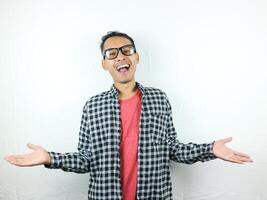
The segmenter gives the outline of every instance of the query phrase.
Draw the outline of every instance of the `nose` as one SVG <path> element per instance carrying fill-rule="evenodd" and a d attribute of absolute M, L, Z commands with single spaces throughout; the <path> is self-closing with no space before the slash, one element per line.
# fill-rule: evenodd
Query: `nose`
<path fill-rule="evenodd" d="M 125 55 L 123 55 L 121 51 L 119 51 L 117 57 L 117 61 L 125 60 Z"/>

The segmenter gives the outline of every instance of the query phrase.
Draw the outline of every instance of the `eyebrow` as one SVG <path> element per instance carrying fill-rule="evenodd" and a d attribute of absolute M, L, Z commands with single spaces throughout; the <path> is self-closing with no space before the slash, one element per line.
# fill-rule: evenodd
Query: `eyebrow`
<path fill-rule="evenodd" d="M 103 49 L 103 52 L 110 49 L 115 49 L 120 48 L 126 46 L 130 45 L 128 46 L 134 46 L 132 43 L 131 44 L 127 44 L 117 47 L 113 47 L 105 49 Z"/>

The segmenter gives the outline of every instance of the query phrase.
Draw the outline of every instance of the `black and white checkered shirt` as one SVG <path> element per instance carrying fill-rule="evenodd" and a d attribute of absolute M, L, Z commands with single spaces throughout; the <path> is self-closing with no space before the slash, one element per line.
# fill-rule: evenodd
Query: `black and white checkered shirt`
<path fill-rule="evenodd" d="M 120 107 L 117 89 L 113 85 L 110 90 L 92 97 L 87 101 L 84 107 L 81 122 L 79 137 L 78 152 L 72 153 L 61 153 L 49 152 L 51 159 L 51 165 L 44 167 L 51 168 L 59 168 L 65 171 L 80 173 L 90 172 L 88 199 L 93 200 L 118 200 L 122 199 L 120 178 L 120 138 L 121 130 Z M 183 163 L 190 164 L 200 161 L 208 161 L 216 158 L 212 151 L 213 143 L 201 144 L 196 144 L 192 143 L 184 144 L 179 142 L 176 137 L 177 135 L 173 124 L 171 106 L 165 93 L 159 89 L 148 87 L 143 87 L 140 83 L 136 82 L 142 93 L 142 102 L 139 133 L 138 156 L 138 170 L 137 193 L 137 199 L 144 200 L 168 200 L 172 199 L 172 188 L 170 174 L 170 160 Z"/>

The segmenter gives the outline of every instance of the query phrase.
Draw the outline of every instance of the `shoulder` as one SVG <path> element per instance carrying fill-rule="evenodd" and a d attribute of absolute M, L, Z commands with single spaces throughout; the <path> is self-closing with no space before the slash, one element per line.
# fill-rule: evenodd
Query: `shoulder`
<path fill-rule="evenodd" d="M 158 97 L 166 96 L 166 93 L 161 89 L 153 87 L 144 87 L 144 89 L 145 93 L 151 96 L 160 96 Z"/>
<path fill-rule="evenodd" d="M 110 91 L 106 91 L 102 92 L 91 97 L 87 100 L 85 104 L 84 109 L 87 110 L 91 108 L 95 108 L 105 104 L 110 100 Z"/>
<path fill-rule="evenodd" d="M 166 110 L 168 113 L 171 112 L 171 107 L 170 102 L 165 91 L 161 89 L 154 87 L 143 87 L 145 92 L 146 98 L 149 103 L 151 106 L 153 105 L 162 109 L 162 110 Z"/>
<path fill-rule="evenodd" d="M 153 87 L 144 87 L 145 94 L 149 97 L 147 98 L 154 99 L 159 99 L 166 102 L 166 103 L 170 103 L 169 102 L 166 92 L 161 89 Z"/>

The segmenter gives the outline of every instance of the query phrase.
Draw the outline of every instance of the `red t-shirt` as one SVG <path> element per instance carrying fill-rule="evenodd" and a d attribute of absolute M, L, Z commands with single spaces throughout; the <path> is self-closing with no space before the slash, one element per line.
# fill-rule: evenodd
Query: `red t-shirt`
<path fill-rule="evenodd" d="M 135 200 L 136 198 L 137 179 L 138 151 L 138 143 L 139 127 L 141 108 L 141 93 L 139 88 L 137 92 L 134 96 L 127 99 L 120 100 L 121 122 L 121 133 L 120 154 L 121 184 L 122 188 L 122 192 L 123 200 Z"/>

